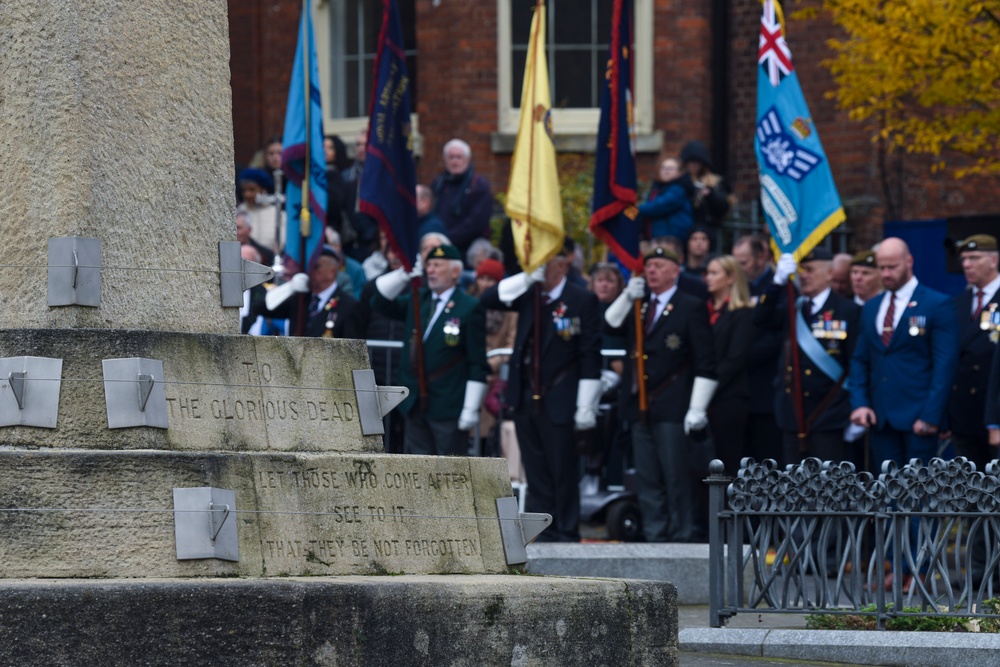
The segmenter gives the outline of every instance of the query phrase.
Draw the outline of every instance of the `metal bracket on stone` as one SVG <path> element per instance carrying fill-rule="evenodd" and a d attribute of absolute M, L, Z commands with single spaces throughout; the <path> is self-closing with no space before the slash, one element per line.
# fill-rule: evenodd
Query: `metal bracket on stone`
<path fill-rule="evenodd" d="M 104 384 L 108 424 L 109 429 L 142 426 L 160 428 L 168 428 L 168 420 L 162 361 L 142 358 L 103 359 Z"/>
<path fill-rule="evenodd" d="M 219 245 L 221 302 L 223 307 L 243 307 L 244 291 L 274 278 L 274 271 L 270 267 L 241 258 L 241 246 L 240 242 L 222 241 Z"/>
<path fill-rule="evenodd" d="M 48 239 L 48 285 L 47 289 L 48 307 L 75 305 L 96 307 L 100 305 L 101 293 L 101 243 L 99 239 L 84 237 L 61 237 Z"/>
<path fill-rule="evenodd" d="M 376 386 L 374 371 L 369 369 L 352 370 L 359 416 L 363 435 L 379 435 L 385 433 L 383 419 L 388 413 L 406 399 L 409 394 L 408 388 L 401 386 Z"/>
<path fill-rule="evenodd" d="M 236 496 L 233 490 L 210 487 L 173 488 L 176 552 L 177 560 L 204 559 L 211 558 L 239 562 L 239 548 L 236 515 Z"/>
<path fill-rule="evenodd" d="M 526 546 L 553 522 L 551 515 L 546 513 L 525 513 L 519 511 L 517 497 L 502 497 L 496 499 L 496 503 L 501 534 L 507 565 L 514 565 L 523 564 L 527 562 Z"/>
<path fill-rule="evenodd" d="M 62 359 L 35 357 L 25 357 L 0 358 L 0 426 L 11 426 L 18 425 L 51 428 L 57 428 L 58 407 L 61 387 Z"/>

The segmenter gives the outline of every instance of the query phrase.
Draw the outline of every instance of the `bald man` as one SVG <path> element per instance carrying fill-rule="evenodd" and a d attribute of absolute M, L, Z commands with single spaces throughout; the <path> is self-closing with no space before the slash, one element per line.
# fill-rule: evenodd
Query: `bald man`
<path fill-rule="evenodd" d="M 891 237 L 881 243 L 876 254 L 876 262 L 884 288 L 883 297 L 870 299 L 862 309 L 861 334 L 852 358 L 850 380 L 853 423 L 871 428 L 872 469 L 879 471 L 882 461 L 891 460 L 901 465 L 915 457 L 926 462 L 937 453 L 937 433 L 943 421 L 958 358 L 958 328 L 953 304 L 947 296 L 921 285 L 913 273 L 913 258 L 905 241 Z"/>
<path fill-rule="evenodd" d="M 958 326 L 955 316 L 955 306 L 950 298 L 920 284 L 913 274 L 913 258 L 906 243 L 899 238 L 888 238 L 880 244 L 876 253 L 876 262 L 884 288 L 883 296 L 868 300 L 862 310 L 860 335 L 851 361 L 850 388 L 852 408 L 851 421 L 856 425 L 870 428 L 871 469 L 878 473 L 884 461 L 892 461 L 901 466 L 913 458 L 926 462 L 938 454 L 938 432 L 942 425 L 958 360 Z M 901 587 L 904 592 L 909 592 L 914 576 L 904 562 Z M 910 524 L 911 550 L 916 548 L 919 523 L 914 519 Z M 892 589 L 896 572 L 890 572 L 883 583 L 887 591 Z"/>

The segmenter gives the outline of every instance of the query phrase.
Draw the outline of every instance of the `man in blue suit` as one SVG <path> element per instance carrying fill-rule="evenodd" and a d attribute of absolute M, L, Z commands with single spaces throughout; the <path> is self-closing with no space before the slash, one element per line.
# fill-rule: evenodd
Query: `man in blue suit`
<path fill-rule="evenodd" d="M 852 408 L 851 421 L 860 426 L 871 427 L 872 467 L 878 472 L 883 461 L 891 460 L 902 465 L 914 457 L 926 462 L 937 453 L 937 433 L 942 424 L 958 359 L 958 330 L 953 303 L 947 296 L 921 285 L 913 274 L 913 258 L 905 242 L 897 238 L 888 238 L 879 245 L 875 259 L 885 288 L 881 298 L 873 298 L 864 305 L 861 318 L 861 333 L 851 361 L 850 389 Z"/>
<path fill-rule="evenodd" d="M 876 253 L 876 262 L 884 287 L 883 295 L 866 301 L 862 311 L 859 337 L 851 360 L 850 389 L 852 409 L 851 420 L 856 426 L 871 427 L 872 469 L 877 473 L 886 460 L 902 465 L 914 457 L 926 462 L 937 454 L 939 429 L 942 425 L 958 360 L 958 330 L 953 301 L 948 297 L 920 284 L 913 274 L 913 258 L 905 241 L 889 237 L 880 244 Z M 909 593 L 914 576 L 904 564 L 902 590 Z M 910 526 L 911 549 L 915 549 L 918 525 L 915 519 Z M 894 572 L 890 572 L 883 581 L 887 591 L 892 589 Z"/>

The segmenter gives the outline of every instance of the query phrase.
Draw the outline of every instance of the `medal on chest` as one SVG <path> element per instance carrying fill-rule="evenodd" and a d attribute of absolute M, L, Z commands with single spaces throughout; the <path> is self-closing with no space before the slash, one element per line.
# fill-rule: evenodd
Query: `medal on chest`
<path fill-rule="evenodd" d="M 445 344 L 449 346 L 457 346 L 460 340 L 461 326 L 460 318 L 449 318 L 444 324 L 443 329 Z"/>
<path fill-rule="evenodd" d="M 324 310 L 327 314 L 324 331 L 320 337 L 327 338 L 333 338 L 337 315 L 336 308 L 340 299 L 334 298 L 327 302 Z"/>

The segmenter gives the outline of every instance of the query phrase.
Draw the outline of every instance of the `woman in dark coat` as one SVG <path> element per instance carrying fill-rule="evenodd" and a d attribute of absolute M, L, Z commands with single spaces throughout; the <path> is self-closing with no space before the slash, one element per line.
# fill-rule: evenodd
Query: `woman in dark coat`
<path fill-rule="evenodd" d="M 754 334 L 748 284 L 745 273 L 731 254 L 712 258 L 707 267 L 705 279 L 709 294 L 708 306 L 715 348 L 718 385 L 708 411 L 710 428 L 716 448 L 716 456 L 723 461 L 727 474 L 736 471 L 744 451 L 744 430 L 748 414 L 750 391 L 747 371 L 749 355 Z"/>

